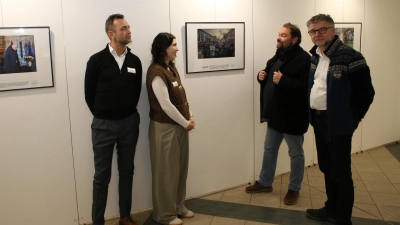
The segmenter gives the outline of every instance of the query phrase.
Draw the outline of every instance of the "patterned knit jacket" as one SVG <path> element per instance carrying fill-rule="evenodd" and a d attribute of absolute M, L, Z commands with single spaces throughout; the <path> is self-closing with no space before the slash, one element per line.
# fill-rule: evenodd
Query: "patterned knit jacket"
<path fill-rule="evenodd" d="M 183 88 L 179 74 L 175 66 L 169 65 L 170 71 L 167 70 L 158 64 L 152 63 L 148 68 L 146 80 L 146 84 L 150 106 L 150 119 L 161 123 L 165 123 L 178 124 L 167 115 L 162 109 L 154 93 L 152 86 L 152 81 L 155 76 L 159 76 L 163 80 L 167 87 L 169 96 L 171 102 L 183 116 L 185 119 L 189 120 L 190 118 L 189 104 L 188 103 L 186 97 L 185 89 Z"/>
<path fill-rule="evenodd" d="M 336 35 L 333 41 L 323 53 L 330 59 L 327 77 L 327 101 L 328 133 L 334 135 L 351 135 L 357 127 L 359 122 L 366 114 L 373 100 L 375 93 L 371 80 L 370 71 L 365 59 L 361 53 L 346 45 Z M 308 93 L 309 97 L 314 83 L 314 77 L 319 60 L 319 56 L 316 52 L 317 46 L 315 46 L 309 51 L 312 55 L 311 62 L 311 68 L 310 72 Z M 311 126 L 313 121 L 311 117 Z"/>

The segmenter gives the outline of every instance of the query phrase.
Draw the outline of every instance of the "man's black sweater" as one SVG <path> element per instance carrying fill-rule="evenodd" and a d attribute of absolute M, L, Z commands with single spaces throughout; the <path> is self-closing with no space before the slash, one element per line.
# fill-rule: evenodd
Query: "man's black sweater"
<path fill-rule="evenodd" d="M 125 118 L 137 111 L 136 107 L 140 96 L 142 81 L 142 67 L 140 59 L 127 48 L 127 53 L 121 69 L 120 70 L 117 62 L 111 53 L 107 44 L 105 49 L 91 56 L 87 64 L 85 76 L 85 100 L 90 110 L 95 118 L 113 120 Z"/>

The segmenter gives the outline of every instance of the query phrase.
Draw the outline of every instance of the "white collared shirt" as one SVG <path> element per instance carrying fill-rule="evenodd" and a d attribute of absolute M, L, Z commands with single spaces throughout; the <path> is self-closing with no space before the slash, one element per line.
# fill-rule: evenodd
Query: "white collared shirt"
<path fill-rule="evenodd" d="M 327 108 L 327 80 L 328 70 L 330 62 L 330 59 L 325 55 L 321 53 L 319 48 L 317 48 L 316 53 L 320 56 L 319 60 L 314 77 L 314 84 L 311 90 L 310 99 L 310 106 L 312 109 L 321 110 L 326 110 Z"/>
<path fill-rule="evenodd" d="M 121 70 L 123 64 L 125 59 L 125 57 L 127 53 L 127 47 L 125 47 L 125 49 L 124 53 L 120 56 L 117 55 L 116 51 L 112 48 L 110 44 L 108 45 L 109 47 L 110 53 L 113 55 L 119 66 L 120 70 Z"/>

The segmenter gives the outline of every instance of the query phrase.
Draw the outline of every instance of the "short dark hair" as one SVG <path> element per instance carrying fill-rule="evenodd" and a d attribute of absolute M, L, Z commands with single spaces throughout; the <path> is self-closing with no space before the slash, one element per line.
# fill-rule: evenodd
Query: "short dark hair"
<path fill-rule="evenodd" d="M 105 25 L 105 29 L 106 33 L 109 31 L 114 29 L 114 25 L 113 23 L 115 19 L 123 19 L 124 17 L 124 15 L 120 14 L 113 14 L 111 15 L 110 15 L 106 21 Z"/>
<path fill-rule="evenodd" d="M 291 36 L 294 37 L 298 37 L 297 45 L 298 44 L 302 43 L 301 42 L 302 36 L 301 37 L 301 32 L 297 25 L 292 24 L 290 22 L 286 23 L 282 26 L 290 30 Z"/>
<path fill-rule="evenodd" d="M 167 54 L 166 49 L 172 44 L 174 39 L 176 39 L 174 35 L 173 35 L 169 33 L 164 32 L 160 33 L 154 38 L 151 49 L 152 58 L 152 62 L 160 65 L 164 67 L 165 69 L 168 65 L 165 62 L 165 58 Z M 169 63 L 173 65 L 173 61 Z"/>
<path fill-rule="evenodd" d="M 330 15 L 326 14 L 319 14 L 314 16 L 309 20 L 308 20 L 306 24 L 308 28 L 311 25 L 309 24 L 314 24 L 319 22 L 321 21 L 325 21 L 329 23 L 331 27 L 335 27 L 334 21 Z"/>

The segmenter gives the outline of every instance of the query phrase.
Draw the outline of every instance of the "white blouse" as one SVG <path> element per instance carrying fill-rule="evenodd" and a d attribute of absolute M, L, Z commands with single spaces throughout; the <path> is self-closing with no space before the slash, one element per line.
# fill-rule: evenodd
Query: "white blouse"
<path fill-rule="evenodd" d="M 151 84 L 155 95 L 163 111 L 173 120 L 185 128 L 189 126 L 189 122 L 184 117 L 171 102 L 169 97 L 168 90 L 168 89 L 166 85 L 160 76 L 155 76 L 153 79 Z M 189 115 L 192 115 L 191 111 Z"/>

